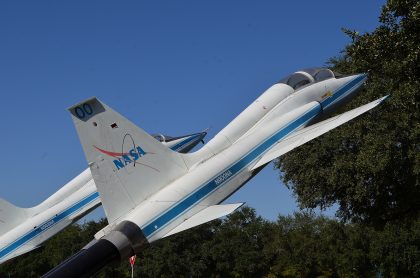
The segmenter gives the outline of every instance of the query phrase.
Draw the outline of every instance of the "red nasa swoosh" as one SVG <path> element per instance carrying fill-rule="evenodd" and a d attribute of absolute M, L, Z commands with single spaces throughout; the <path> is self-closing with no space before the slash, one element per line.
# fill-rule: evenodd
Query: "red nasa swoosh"
<path fill-rule="evenodd" d="M 95 148 L 99 151 L 110 156 L 118 158 L 124 155 L 128 155 L 128 153 L 120 153 L 107 151 L 99 148 L 93 145 L 94 149 Z"/>
<path fill-rule="evenodd" d="M 93 147 L 97 149 L 99 151 L 105 154 L 116 158 L 119 159 L 124 155 L 129 155 L 129 153 L 120 153 L 107 151 L 97 147 L 98 146 L 93 145 Z M 144 166 L 148 167 L 158 172 L 160 172 L 160 170 L 153 167 L 149 165 L 142 163 L 134 161 L 134 166 L 137 163 Z M 152 154 L 154 153 L 149 153 Z"/>

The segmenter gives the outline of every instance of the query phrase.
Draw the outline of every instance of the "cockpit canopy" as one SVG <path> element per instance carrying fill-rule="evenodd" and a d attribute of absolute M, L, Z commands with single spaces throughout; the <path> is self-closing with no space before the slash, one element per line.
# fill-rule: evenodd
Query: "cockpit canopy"
<path fill-rule="evenodd" d="M 336 77 L 335 73 L 329 69 L 325 68 L 310 68 L 304 69 L 296 72 L 280 80 L 278 83 L 282 83 L 290 86 L 295 90 L 297 90 L 304 86 L 309 84 L 318 82 L 332 78 Z"/>

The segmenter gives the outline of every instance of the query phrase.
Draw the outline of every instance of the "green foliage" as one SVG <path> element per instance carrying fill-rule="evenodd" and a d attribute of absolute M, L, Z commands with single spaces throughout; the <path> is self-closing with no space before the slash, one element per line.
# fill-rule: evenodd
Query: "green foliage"
<path fill-rule="evenodd" d="M 0 266 L 0 277 L 13 277 L 37 277 L 47 272 L 70 256 L 78 251 L 85 245 L 92 240 L 95 233 L 106 225 L 105 219 L 98 222 L 89 222 L 82 225 L 73 225 L 67 228 L 63 231 L 46 242 L 46 244 L 32 252 L 18 257 Z"/>
<path fill-rule="evenodd" d="M 274 241 L 270 248 L 274 248 L 275 259 L 271 269 L 278 277 L 365 277 L 372 276 L 376 270 L 369 259 L 368 255 L 370 238 L 369 233 L 365 233 L 360 227 L 348 224 L 348 225 L 323 217 L 317 217 L 313 214 L 307 213 L 298 213 L 293 216 L 283 217 L 279 217 L 278 221 L 276 226 L 278 230 L 276 231 Z"/>
<path fill-rule="evenodd" d="M 420 221 L 419 220 L 412 222 L 404 222 L 399 225 L 387 224 L 382 232 L 377 232 L 375 240 L 372 242 L 372 246 L 370 252 L 372 259 L 383 271 L 384 275 L 391 277 L 420 277 Z"/>
<path fill-rule="evenodd" d="M 280 216 L 276 222 L 267 221 L 257 216 L 253 209 L 245 207 L 222 220 L 216 220 L 209 223 L 159 241 L 152 244 L 137 256 L 135 267 L 135 277 L 318 277 L 375 277 L 379 270 L 387 277 L 414 277 L 420 275 L 420 220 L 400 226 L 390 225 L 380 232 L 361 224 L 347 224 L 310 213 L 297 213 L 292 216 Z M 45 273 L 90 241 L 96 231 L 104 226 L 106 222 L 102 220 L 97 223 L 89 222 L 82 225 L 73 225 L 47 242 L 44 248 L 12 260 L 0 266 L 0 277 L 38 277 Z M 130 263 L 126 260 L 116 265 L 109 265 L 94 277 L 131 277 Z"/>
<path fill-rule="evenodd" d="M 141 265 L 138 273 L 140 277 L 183 277 L 187 276 L 196 277 L 262 277 L 268 267 L 263 249 L 269 243 L 270 231 L 270 223 L 256 216 L 254 209 L 244 208 L 242 210 L 231 215 L 222 221 L 218 220 L 160 241 L 154 244 L 141 255 Z"/>
<path fill-rule="evenodd" d="M 337 71 L 343 73 L 368 73 L 369 77 L 366 88 L 346 109 L 354 108 L 387 94 L 391 96 L 385 103 L 368 114 L 360 117 L 280 158 L 276 165 L 280 169 L 282 179 L 294 192 L 302 208 L 325 208 L 335 204 L 339 205 L 338 216 L 345 220 L 361 220 L 380 227 L 389 221 L 404 218 L 418 219 L 420 204 L 420 184 L 419 180 L 420 168 L 420 127 L 419 123 L 420 77 L 420 2 L 415 0 L 391 0 L 384 6 L 380 18 L 381 25 L 371 33 L 361 34 L 344 28 L 345 33 L 351 37 L 352 41 L 346 48 L 342 56 L 330 60 L 331 66 Z"/>

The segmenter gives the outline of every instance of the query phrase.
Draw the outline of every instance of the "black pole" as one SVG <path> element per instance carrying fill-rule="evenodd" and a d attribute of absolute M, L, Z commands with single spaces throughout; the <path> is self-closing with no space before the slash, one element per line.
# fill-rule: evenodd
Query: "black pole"
<path fill-rule="evenodd" d="M 81 250 L 41 277 L 48 278 L 85 277 L 89 277 L 97 272 L 108 264 L 126 259 L 139 252 L 147 245 L 149 244 L 141 229 L 135 224 L 129 221 L 123 221 L 101 239 L 92 241 Z"/>
<path fill-rule="evenodd" d="M 97 272 L 109 263 L 120 261 L 120 255 L 117 247 L 107 240 L 101 239 L 86 249 L 83 249 L 66 260 L 47 273 L 41 276 L 46 278 L 61 277 L 89 277 Z"/>

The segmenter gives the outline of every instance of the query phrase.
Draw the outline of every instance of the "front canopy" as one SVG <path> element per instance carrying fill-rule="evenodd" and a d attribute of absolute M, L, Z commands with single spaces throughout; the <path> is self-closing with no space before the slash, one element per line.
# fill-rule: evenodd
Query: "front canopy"
<path fill-rule="evenodd" d="M 307 68 L 296 72 L 280 80 L 278 83 L 282 83 L 288 85 L 294 89 L 295 91 L 307 85 L 336 77 L 335 76 L 334 72 L 329 69 L 325 68 Z"/>

